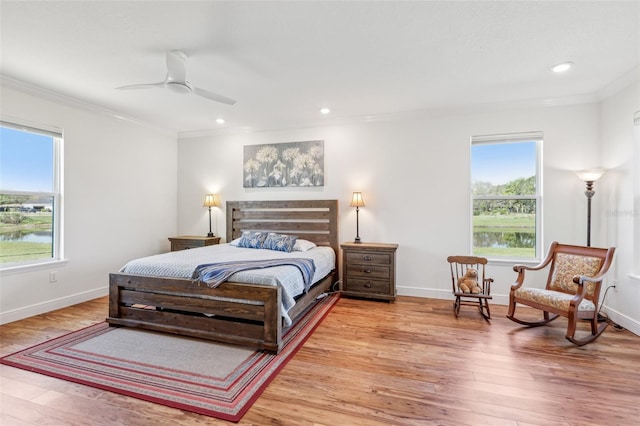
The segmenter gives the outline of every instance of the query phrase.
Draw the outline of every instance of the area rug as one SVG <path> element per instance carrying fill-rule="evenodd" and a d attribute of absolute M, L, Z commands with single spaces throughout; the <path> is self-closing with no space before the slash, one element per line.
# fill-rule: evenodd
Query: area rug
<path fill-rule="evenodd" d="M 283 348 L 278 355 L 216 342 L 131 328 L 109 327 L 107 323 L 100 323 L 1 358 L 0 363 L 180 409 L 235 422 L 239 421 L 271 381 L 293 356 L 333 307 L 339 296 L 334 295 L 322 299 L 297 322 L 283 333 Z"/>

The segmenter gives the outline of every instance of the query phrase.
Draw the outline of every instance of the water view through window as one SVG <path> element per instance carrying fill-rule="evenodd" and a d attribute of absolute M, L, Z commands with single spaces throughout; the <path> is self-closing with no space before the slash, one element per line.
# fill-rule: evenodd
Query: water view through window
<path fill-rule="evenodd" d="M 32 263 L 55 258 L 55 211 L 57 183 L 55 170 L 56 164 L 56 137 L 48 134 L 3 124 L 0 128 L 0 265 Z"/>
<path fill-rule="evenodd" d="M 538 198 L 537 177 L 537 141 L 526 141 L 472 144 L 472 187 L 473 209 L 472 213 L 473 247 L 474 255 L 496 258 L 536 258 L 536 251 Z"/>

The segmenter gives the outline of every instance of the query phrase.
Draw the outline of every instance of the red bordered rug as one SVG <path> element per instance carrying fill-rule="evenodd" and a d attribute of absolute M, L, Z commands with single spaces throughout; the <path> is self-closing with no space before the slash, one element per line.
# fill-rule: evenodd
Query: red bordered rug
<path fill-rule="evenodd" d="M 74 382 L 201 414 L 235 422 L 239 421 L 271 381 L 293 356 L 333 307 L 340 296 L 335 295 L 322 299 L 283 335 L 283 350 L 277 355 L 220 343 L 131 328 L 109 327 L 107 323 L 97 324 L 1 358 L 0 363 Z"/>

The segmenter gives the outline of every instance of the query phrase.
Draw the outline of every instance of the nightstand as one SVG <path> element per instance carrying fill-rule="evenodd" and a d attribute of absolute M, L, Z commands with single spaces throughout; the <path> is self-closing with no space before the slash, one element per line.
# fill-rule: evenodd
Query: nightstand
<path fill-rule="evenodd" d="M 171 251 L 176 251 L 207 246 L 219 244 L 220 240 L 220 237 L 211 237 L 189 236 L 181 236 L 175 237 L 168 238 L 171 243 Z"/>
<path fill-rule="evenodd" d="M 395 244 L 373 243 L 342 243 L 341 247 L 343 252 L 342 263 L 342 295 L 393 301 L 396 295 L 395 276 L 395 253 L 399 245 Z"/>

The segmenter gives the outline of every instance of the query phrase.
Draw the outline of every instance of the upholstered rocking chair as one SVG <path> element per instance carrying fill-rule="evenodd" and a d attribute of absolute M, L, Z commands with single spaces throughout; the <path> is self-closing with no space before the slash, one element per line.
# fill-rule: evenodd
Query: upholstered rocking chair
<path fill-rule="evenodd" d="M 450 268 L 453 292 L 455 299 L 453 306 L 454 313 L 458 318 L 461 305 L 475 306 L 478 307 L 480 314 L 487 320 L 491 319 L 489 303 L 492 298 L 491 293 L 491 284 L 494 279 L 485 277 L 485 271 L 488 260 L 484 257 L 466 256 L 450 256 L 446 259 L 450 263 Z M 464 276 L 469 269 L 474 269 L 477 273 L 476 280 L 481 289 L 479 293 L 465 292 L 458 287 L 458 280 Z"/>
<path fill-rule="evenodd" d="M 537 266 L 514 265 L 513 270 L 518 273 L 516 282 L 511 286 L 507 318 L 527 326 L 542 326 L 562 316 L 569 319 L 565 338 L 579 347 L 592 342 L 601 335 L 607 326 L 607 321 L 598 325 L 599 299 L 602 282 L 613 260 L 615 248 L 598 248 L 568 245 L 553 242 L 545 259 Z M 526 271 L 544 270 L 547 266 L 549 271 L 544 289 L 524 286 Z M 543 311 L 543 319 L 536 321 L 528 321 L 516 318 L 515 313 L 517 303 Z M 582 339 L 575 336 L 578 320 L 586 320 L 590 322 L 591 333 Z"/>

